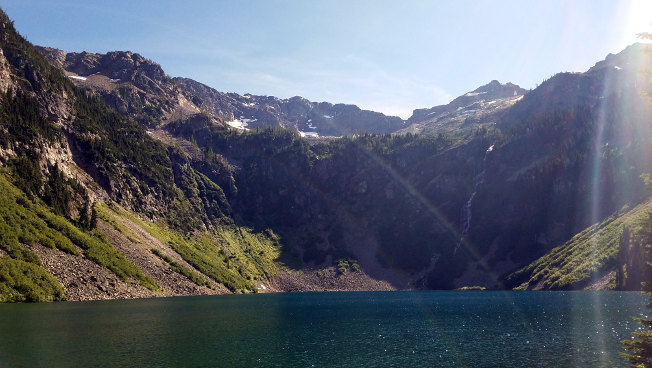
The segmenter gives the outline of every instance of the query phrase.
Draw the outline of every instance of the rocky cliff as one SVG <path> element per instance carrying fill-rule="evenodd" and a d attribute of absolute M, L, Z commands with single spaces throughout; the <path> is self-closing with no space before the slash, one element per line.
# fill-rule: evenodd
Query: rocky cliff
<path fill-rule="evenodd" d="M 78 53 L 67 53 L 57 49 L 45 47 L 36 47 L 36 50 L 46 57 L 52 64 L 62 69 L 72 82 L 83 88 L 87 88 L 97 93 L 107 105 L 126 117 L 133 119 L 144 126 L 152 128 L 161 123 L 169 120 L 173 120 L 199 113 L 200 109 L 188 100 L 188 95 L 175 84 L 163 71 L 159 65 L 137 54 L 129 52 L 110 52 L 106 54 L 97 54 L 84 52 Z"/>

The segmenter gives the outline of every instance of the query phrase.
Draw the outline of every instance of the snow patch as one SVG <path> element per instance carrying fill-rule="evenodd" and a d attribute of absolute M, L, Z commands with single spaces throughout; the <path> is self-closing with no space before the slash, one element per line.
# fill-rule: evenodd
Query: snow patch
<path fill-rule="evenodd" d="M 324 118 L 328 119 L 332 119 L 333 117 L 329 115 L 323 115 Z"/>
<path fill-rule="evenodd" d="M 299 131 L 300 136 L 303 137 L 319 137 L 319 134 L 316 132 L 309 132 Z"/>
<path fill-rule="evenodd" d="M 69 76 L 69 78 L 83 81 L 87 80 L 87 78 L 85 77 L 73 75 Z"/>
<path fill-rule="evenodd" d="M 239 120 L 244 123 L 246 124 L 257 121 L 257 119 L 255 118 L 250 118 L 252 119 L 246 118 L 245 119 L 242 115 Z"/>
<path fill-rule="evenodd" d="M 486 94 L 488 92 L 469 92 L 464 95 L 464 96 L 473 97 L 473 96 L 477 96 L 482 94 Z"/>
<path fill-rule="evenodd" d="M 228 125 L 237 129 L 245 130 L 249 130 L 249 128 L 247 128 L 249 122 L 255 121 L 255 119 L 247 119 L 239 120 L 238 119 L 231 121 L 227 122 Z"/>
<path fill-rule="evenodd" d="M 614 69 L 618 70 L 622 70 L 622 68 L 618 66 L 614 66 Z"/>

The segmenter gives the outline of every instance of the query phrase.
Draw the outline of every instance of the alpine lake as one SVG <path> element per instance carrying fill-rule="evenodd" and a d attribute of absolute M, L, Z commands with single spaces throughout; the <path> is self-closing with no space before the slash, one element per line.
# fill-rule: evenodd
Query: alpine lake
<path fill-rule="evenodd" d="M 365 292 L 297 293 L 162 298 L 152 299 L 0 305 L 0 366 L 5 367 L 628 367 L 628 362 L 620 354 L 622 350 L 620 340 L 631 338 L 631 332 L 641 326 L 632 318 L 647 314 L 647 298 L 638 292 L 598 292 L 582 291 L 560 292 L 466 291 L 411 291 L 407 292 Z"/>

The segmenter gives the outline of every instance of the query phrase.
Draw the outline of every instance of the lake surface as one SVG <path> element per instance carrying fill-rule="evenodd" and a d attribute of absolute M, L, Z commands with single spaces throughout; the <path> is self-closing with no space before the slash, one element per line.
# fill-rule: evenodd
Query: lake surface
<path fill-rule="evenodd" d="M 35 367 L 420 367 L 627 367 L 627 361 L 620 357 L 620 340 L 626 338 L 639 326 L 631 317 L 647 314 L 647 298 L 636 292 L 434 292 L 370 292 L 239 295 L 64 303 L 0 305 L 0 366 Z"/>

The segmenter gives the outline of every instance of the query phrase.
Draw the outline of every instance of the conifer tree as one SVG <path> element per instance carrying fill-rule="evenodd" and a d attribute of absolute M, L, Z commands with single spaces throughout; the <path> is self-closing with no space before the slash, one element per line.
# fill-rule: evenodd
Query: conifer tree
<path fill-rule="evenodd" d="M 91 207 L 91 214 L 89 226 L 89 229 L 95 229 L 97 226 L 97 213 L 95 205 L 93 204 Z"/>
<path fill-rule="evenodd" d="M 50 167 L 50 172 L 45 198 L 46 202 L 51 206 L 55 213 L 62 215 L 67 218 L 70 218 L 70 212 L 69 205 L 71 198 L 66 180 L 63 174 L 60 170 L 57 163 L 56 165 Z"/>
<path fill-rule="evenodd" d="M 79 217 L 78 222 L 81 227 L 85 229 L 90 229 L 91 227 L 91 216 L 90 211 L 91 213 L 90 204 L 90 200 L 87 195 L 84 199 L 84 201 L 83 206 L 79 213 Z"/>

